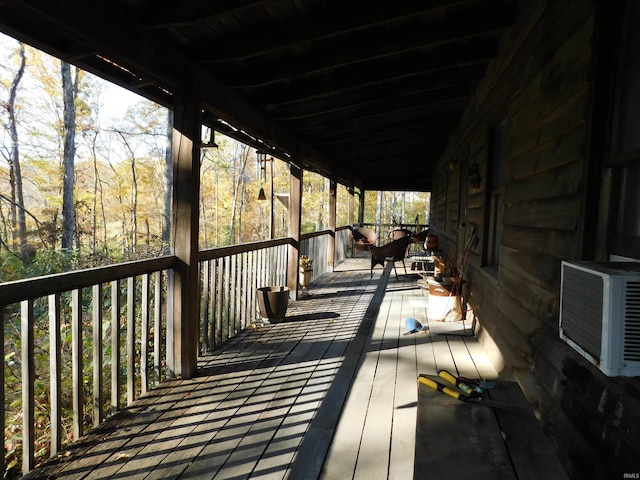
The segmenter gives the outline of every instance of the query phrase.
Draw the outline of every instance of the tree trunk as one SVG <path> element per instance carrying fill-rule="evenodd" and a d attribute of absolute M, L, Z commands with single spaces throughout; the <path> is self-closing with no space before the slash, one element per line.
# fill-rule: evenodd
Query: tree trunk
<path fill-rule="evenodd" d="M 406 211 L 406 193 L 402 191 L 401 196 L 401 210 L 400 223 L 404 223 L 406 220 L 405 221 Z"/>
<path fill-rule="evenodd" d="M 10 177 L 13 201 L 12 212 L 12 223 L 14 234 L 14 239 L 19 239 L 19 244 L 20 258 L 25 265 L 30 263 L 27 239 L 26 219 L 24 202 L 17 127 L 17 121 L 15 115 L 15 108 L 17 89 L 25 71 L 26 59 L 24 44 L 20 44 L 19 50 L 20 60 L 19 68 L 12 82 L 7 108 L 9 116 L 9 128 L 11 140 L 10 167 Z M 16 230 L 17 225 L 17 235 L 15 234 Z"/>
<path fill-rule="evenodd" d="M 378 239 L 382 238 L 381 237 L 381 228 L 380 226 L 382 222 L 382 206 L 383 192 L 378 190 L 377 194 L 376 215 L 376 230 L 377 228 L 376 234 Z"/>
<path fill-rule="evenodd" d="M 164 179 L 165 183 L 162 225 L 162 237 L 163 249 L 167 254 L 170 246 L 171 218 L 172 189 L 173 181 L 173 165 L 172 160 L 173 156 L 172 149 L 172 141 L 174 122 L 174 115 L 173 110 L 169 109 L 167 121 L 167 146 L 165 152 L 165 166 Z"/>
<path fill-rule="evenodd" d="M 122 132 L 118 132 L 122 139 L 125 146 L 129 153 L 131 161 L 131 177 L 132 185 L 131 189 L 130 210 L 129 208 L 130 215 L 131 235 L 130 246 L 131 252 L 135 257 L 137 249 L 137 208 L 138 196 L 137 173 L 135 153 L 129 143 L 126 137 Z"/>
<path fill-rule="evenodd" d="M 240 230 L 240 226 L 236 227 L 236 220 L 238 208 L 238 198 L 241 190 L 240 188 L 241 182 L 243 182 L 250 150 L 248 147 L 239 147 L 243 149 L 240 154 L 240 161 L 239 172 L 237 172 L 237 178 L 234 172 L 233 187 L 233 197 L 231 217 L 230 234 L 230 238 L 231 242 L 236 241 L 236 229 Z M 234 171 L 238 170 L 236 167 Z"/>
<path fill-rule="evenodd" d="M 63 251 L 68 251 L 73 248 L 75 236 L 75 220 L 74 197 L 73 193 L 74 185 L 75 136 L 75 127 L 76 123 L 75 112 L 75 97 L 74 84 L 71 77 L 71 65 L 63 61 L 61 63 L 61 71 L 63 94 L 64 116 L 63 135 L 64 139 L 63 150 L 63 185 L 62 226 L 63 230 L 62 235 L 62 247 Z"/>

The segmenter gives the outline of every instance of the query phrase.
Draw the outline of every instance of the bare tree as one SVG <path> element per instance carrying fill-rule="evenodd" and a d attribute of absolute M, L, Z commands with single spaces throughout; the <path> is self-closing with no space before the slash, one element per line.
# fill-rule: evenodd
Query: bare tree
<path fill-rule="evenodd" d="M 66 251 L 72 249 L 75 238 L 75 229 L 74 186 L 75 151 L 75 128 L 76 122 L 75 103 L 75 99 L 77 95 L 77 70 L 76 73 L 76 81 L 74 82 L 71 75 L 71 66 L 67 62 L 61 61 L 61 74 L 63 94 L 63 137 L 64 141 L 63 148 L 63 197 L 62 214 L 63 218 L 62 225 L 62 249 Z"/>
<path fill-rule="evenodd" d="M 122 139 L 125 147 L 129 154 L 131 161 L 130 165 L 131 167 L 131 188 L 130 211 L 131 239 L 130 245 L 131 253 L 135 256 L 137 248 L 137 241 L 138 229 L 137 216 L 138 194 L 138 178 L 136 166 L 136 158 L 135 153 L 124 133 L 120 131 L 118 132 Z"/>
<path fill-rule="evenodd" d="M 167 139 L 165 153 L 165 169 L 164 176 L 165 184 L 163 202 L 162 233 L 162 237 L 163 249 L 167 249 L 170 242 L 171 220 L 172 187 L 173 181 L 173 176 L 172 143 L 174 116 L 173 110 L 169 109 L 167 117 Z"/>
<path fill-rule="evenodd" d="M 10 134 L 10 143 L 11 143 L 9 155 L 11 195 L 11 219 L 14 242 L 18 239 L 19 243 L 20 258 L 24 264 L 30 263 L 30 259 L 27 239 L 26 218 L 24 206 L 24 202 L 22 178 L 19 147 L 19 141 L 17 129 L 16 108 L 16 101 L 17 91 L 25 70 L 26 62 L 25 46 L 21 43 L 19 47 L 19 53 L 20 61 L 18 70 L 12 81 L 8 100 L 6 107 L 8 115 L 8 123 L 7 127 Z"/>
<path fill-rule="evenodd" d="M 238 210 L 242 210 L 242 203 L 238 206 L 239 199 L 243 199 L 241 195 L 242 191 L 241 187 L 245 177 L 246 167 L 249 157 L 250 149 L 244 145 L 237 144 L 236 149 L 240 149 L 239 155 L 235 156 L 234 161 L 235 167 L 233 173 L 233 195 L 230 230 L 230 240 L 235 243 L 236 239 L 236 230 L 240 230 L 239 225 L 237 228 L 237 223 Z M 240 162 L 239 169 L 236 163 L 239 159 Z"/>

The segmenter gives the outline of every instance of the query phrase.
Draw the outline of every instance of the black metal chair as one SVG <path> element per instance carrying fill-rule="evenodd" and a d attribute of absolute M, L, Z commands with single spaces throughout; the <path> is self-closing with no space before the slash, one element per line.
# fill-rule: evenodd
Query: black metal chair
<path fill-rule="evenodd" d="M 392 261 L 393 266 L 396 277 L 397 280 L 398 278 L 395 262 L 402 261 L 406 276 L 407 275 L 406 266 L 404 262 L 409 244 L 412 240 L 412 236 L 405 236 L 380 247 L 372 246 L 369 247 L 371 258 L 371 279 L 373 275 L 373 268 L 379 264 L 384 268 L 385 264 L 385 260 Z"/>

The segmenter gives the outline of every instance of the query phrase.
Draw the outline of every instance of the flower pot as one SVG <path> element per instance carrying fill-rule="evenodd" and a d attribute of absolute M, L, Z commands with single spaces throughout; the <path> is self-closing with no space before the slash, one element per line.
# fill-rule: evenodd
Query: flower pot
<path fill-rule="evenodd" d="M 284 286 L 271 286 L 267 287 L 262 287 L 257 289 L 259 310 L 262 317 L 271 320 L 280 320 L 284 319 L 288 305 L 289 295 L 289 288 Z"/>
<path fill-rule="evenodd" d="M 431 251 L 437 250 L 439 247 L 439 243 L 438 236 L 436 235 L 430 234 L 432 235 L 428 235 L 424 245 L 425 249 Z"/>
<path fill-rule="evenodd" d="M 301 287 L 304 288 L 308 288 L 311 282 L 312 278 L 312 274 L 313 270 L 301 268 L 299 270 L 299 282 Z"/>

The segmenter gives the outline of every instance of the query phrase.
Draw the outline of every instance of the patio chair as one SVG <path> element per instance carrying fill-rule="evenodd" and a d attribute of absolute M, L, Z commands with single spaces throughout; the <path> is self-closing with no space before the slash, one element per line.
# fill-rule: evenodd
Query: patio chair
<path fill-rule="evenodd" d="M 410 236 L 414 233 L 412 231 L 407 229 L 401 228 L 396 228 L 398 229 L 391 230 L 389 233 L 389 239 L 392 240 L 396 240 L 402 238 L 406 236 Z"/>
<path fill-rule="evenodd" d="M 384 268 L 385 260 L 391 261 L 393 265 L 394 270 L 397 280 L 398 278 L 395 262 L 402 261 L 406 276 L 407 275 L 406 266 L 404 262 L 409 244 L 412 237 L 407 235 L 380 247 L 373 246 L 369 247 L 371 255 L 371 279 L 373 274 L 373 268 L 379 264 Z"/>
<path fill-rule="evenodd" d="M 377 241 L 377 236 L 374 231 L 365 227 L 356 227 L 352 229 L 353 250 L 352 248 L 353 256 L 355 257 L 357 252 L 367 250 L 371 246 L 375 246 L 375 242 Z"/>
<path fill-rule="evenodd" d="M 426 229 L 413 235 L 413 243 L 419 244 L 422 245 L 426 241 L 427 237 L 430 233 L 430 229 Z"/>

